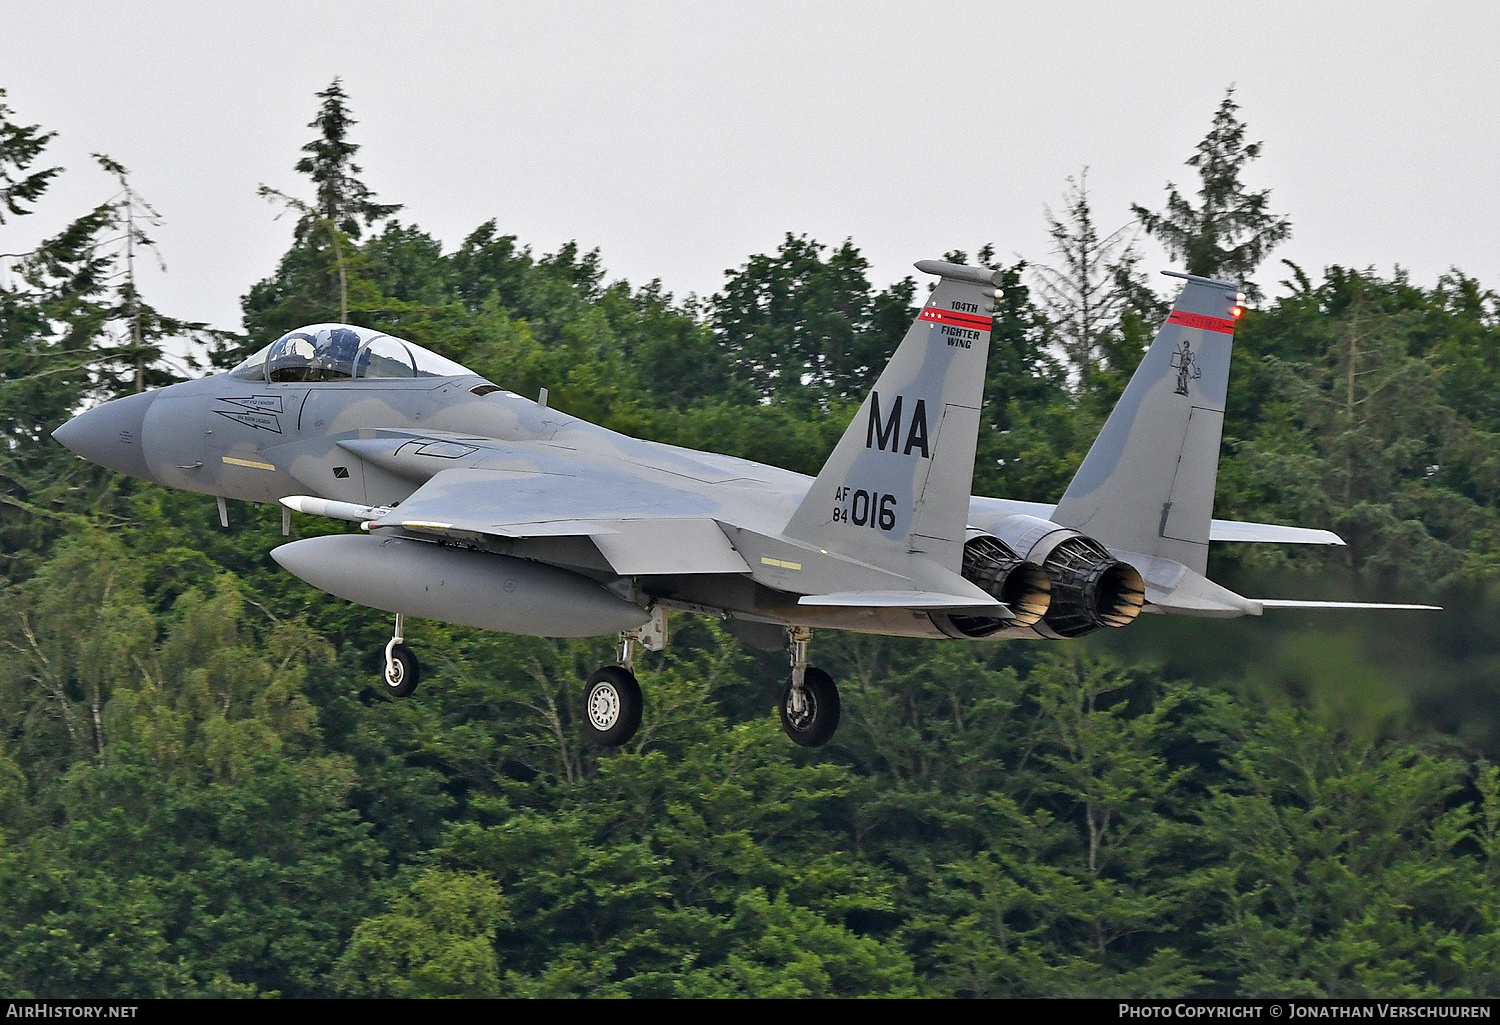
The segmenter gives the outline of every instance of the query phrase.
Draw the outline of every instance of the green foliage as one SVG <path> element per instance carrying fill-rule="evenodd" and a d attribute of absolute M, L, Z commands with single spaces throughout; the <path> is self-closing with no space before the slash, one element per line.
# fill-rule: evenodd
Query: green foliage
<path fill-rule="evenodd" d="M 1123 346 L 1121 319 L 1129 312 L 1139 313 L 1140 298 L 1151 295 L 1135 270 L 1140 258 L 1133 241 L 1125 239 L 1129 223 L 1101 237 L 1089 195 L 1086 167 L 1076 180 L 1069 176 L 1065 210 L 1061 219 L 1048 208 L 1046 213 L 1056 266 L 1037 265 L 1034 269 L 1039 285 L 1039 298 L 1045 307 L 1057 339 L 1078 377 L 1080 391 L 1095 387 L 1094 380 L 1106 367 L 1125 377 L 1134 369 L 1129 347 Z"/>
<path fill-rule="evenodd" d="M 1225 956 L 1224 979 L 1245 996 L 1373 997 L 1494 996 L 1493 896 L 1476 892 L 1472 876 L 1493 878 L 1493 849 L 1472 850 L 1477 827 L 1487 836 L 1493 804 L 1456 803 L 1466 773 L 1462 761 L 1403 745 L 1375 746 L 1343 739 L 1286 711 L 1274 710 L 1254 727 L 1232 762 L 1234 780 L 1215 789 L 1211 805 L 1227 858 L 1214 879 L 1223 917 L 1204 933 Z M 1482 784 L 1493 794 L 1493 772 L 1481 764 Z"/>
<path fill-rule="evenodd" d="M 5 212 L 12 217 L 23 216 L 32 212 L 25 206 L 34 203 L 45 191 L 51 179 L 63 171 L 57 166 L 30 171 L 31 167 L 54 136 L 55 132 L 42 132 L 39 125 L 18 125 L 11 120 L 12 110 L 3 102 L 6 91 L 0 88 L 0 207 L 0 225 L 5 223 Z"/>
<path fill-rule="evenodd" d="M 1500 948 L 1500 771 L 1476 752 L 1500 750 L 1492 589 L 1499 562 L 1500 300 L 1457 271 L 1430 289 L 1334 266 L 1316 282 L 1293 266 L 1286 296 L 1246 315 L 1238 333 L 1216 515 L 1334 527 L 1352 541 L 1344 552 L 1216 551 L 1215 566 L 1273 595 L 1309 585 L 1263 576 L 1292 567 L 1356 589 L 1449 585 L 1465 614 L 1429 621 L 1143 622 L 1080 646 L 942 643 L 820 632 L 815 657 L 840 680 L 845 722 L 831 746 L 811 753 L 786 743 L 772 709 L 785 657 L 749 654 L 718 621 L 678 615 L 669 652 L 640 658 L 646 718 L 624 750 L 590 749 L 579 721 L 579 679 L 610 657 L 606 641 L 508 637 L 422 621 L 407 626 L 424 659 L 424 685 L 411 701 L 387 702 L 373 683 L 388 618 L 305 588 L 266 557 L 280 539 L 280 511 L 235 504 L 225 532 L 208 498 L 110 478 L 66 454 L 47 435 L 79 405 L 135 384 L 104 342 L 126 312 L 143 314 L 143 342 L 169 320 L 106 285 L 117 260 L 100 248 L 122 209 L 106 203 L 46 242 L 0 294 L 0 401 L 5 409 L 0 699 L 0 983 L 15 996 L 867 996 L 1496 995 Z M 570 244 L 540 256 L 489 221 L 451 252 L 359 185 L 345 95 L 334 81 L 302 166 L 319 194 L 313 223 L 244 301 L 248 337 L 215 354 L 221 366 L 295 327 L 338 315 L 415 340 L 502 384 L 619 431 L 815 473 L 913 316 L 914 281 L 874 290 L 860 250 L 789 234 L 777 253 L 750 257 L 705 304 L 607 278 L 601 255 Z M 1058 310 L 1032 298 L 1021 262 L 1002 269 L 975 478 L 977 492 L 1047 502 L 1061 493 L 1148 341 L 1159 311 L 1121 256 L 1111 285 L 1119 298 L 1073 379 L 1056 355 Z M 1283 231 L 1238 176 L 1256 154 L 1227 98 L 1197 158 L 1203 206 L 1175 198 L 1155 227 L 1177 230 L 1193 271 L 1247 274 Z M 0 186 L 12 217 L 38 201 L 53 171 L 31 172 L 50 135 L 0 112 Z"/>
<path fill-rule="evenodd" d="M 177 379 L 161 358 L 165 337 L 194 338 L 202 327 L 165 316 L 143 300 L 136 289 L 132 263 L 135 248 L 152 245 L 142 228 L 155 214 L 129 185 L 125 167 L 96 153 L 95 158 L 121 185 L 121 193 L 71 221 L 63 230 L 28 251 L 0 258 L 15 260 L 10 282 L 0 287 L 0 413 L 5 425 L 0 451 L 0 545 L 6 579 L 20 581 L 36 571 L 38 558 L 80 512 L 107 519 L 115 510 L 118 484 L 97 468 L 81 464 L 49 438 L 82 404 Z M 41 200 L 58 167 L 25 175 L 53 135 L 10 122 L 10 109 L 0 102 L 0 183 L 4 183 L 3 203 L 15 216 Z"/>
<path fill-rule="evenodd" d="M 1234 356 L 1217 514 L 1236 518 L 1254 508 L 1256 518 L 1327 525 L 1346 539 L 1345 565 L 1382 575 L 1388 583 L 1404 577 L 1449 583 L 1465 570 L 1488 577 L 1480 556 L 1495 529 L 1493 497 L 1486 485 L 1495 420 L 1485 406 L 1456 403 L 1452 370 L 1439 351 L 1480 353 L 1495 347 L 1494 298 L 1471 290 L 1466 309 L 1453 310 L 1453 278 L 1426 293 L 1399 275 L 1390 280 L 1333 266 L 1318 286 L 1293 265 L 1296 283 L 1292 294 L 1244 317 Z M 1481 359 L 1466 365 L 1471 378 L 1488 379 Z"/>
<path fill-rule="evenodd" d="M 1234 87 L 1230 87 L 1215 114 L 1211 130 L 1197 146 L 1197 152 L 1185 162 L 1199 173 L 1198 207 L 1178 193 L 1176 186 L 1168 183 L 1169 196 L 1164 211 L 1157 213 L 1135 204 L 1131 207 L 1147 233 L 1158 238 L 1189 273 L 1242 282 L 1247 293 L 1256 299 L 1260 293 L 1249 277 L 1274 247 L 1290 237 L 1291 226 L 1288 218 L 1269 212 L 1269 190 L 1249 191 L 1240 179 L 1245 166 L 1260 155 L 1261 143 L 1245 143 L 1246 126 L 1238 119 L 1239 104 L 1233 100 Z"/>
<path fill-rule="evenodd" d="M 833 399 L 858 400 L 910 326 L 915 282 L 908 278 L 873 296 L 866 275 L 868 263 L 849 240 L 823 258 L 827 247 L 805 237 L 788 234 L 775 256 L 756 256 L 737 272 L 730 273 L 723 291 L 714 297 L 712 315 L 716 338 L 727 353 L 735 378 L 749 383 L 761 400 L 772 400 L 811 410 Z"/>
<path fill-rule="evenodd" d="M 1026 265 L 1021 263 L 1002 269 L 1002 283 L 992 333 L 984 400 L 985 417 L 978 442 L 974 482 L 975 493 L 1038 501 L 1056 501 L 1081 461 L 1093 434 L 1085 438 L 1073 400 L 1067 388 L 1066 371 L 1051 352 L 1051 337 L 1045 316 L 1036 308 L 1022 279 Z"/>
<path fill-rule="evenodd" d="M 363 171 L 352 159 L 360 147 L 348 141 L 348 131 L 356 123 L 349 111 L 339 78 L 335 77 L 328 88 L 316 94 L 323 102 L 316 117 L 307 126 L 319 130 L 319 137 L 304 146 L 302 151 L 308 154 L 297 163 L 296 170 L 312 178 L 316 191 L 315 209 L 320 217 L 333 223 L 338 230 L 356 240 L 361 236 L 361 220 L 368 227 L 400 210 L 400 204 L 376 204 L 372 191 L 356 177 Z M 305 238 L 312 230 L 311 217 L 305 217 L 298 227 L 298 238 Z"/>
<path fill-rule="evenodd" d="M 494 954 L 493 942 L 499 928 L 511 925 L 503 897 L 492 879 L 482 873 L 466 873 L 427 869 L 391 901 L 391 910 L 359 923 L 330 980 L 340 994 L 359 997 L 493 997 L 507 995 Z"/>

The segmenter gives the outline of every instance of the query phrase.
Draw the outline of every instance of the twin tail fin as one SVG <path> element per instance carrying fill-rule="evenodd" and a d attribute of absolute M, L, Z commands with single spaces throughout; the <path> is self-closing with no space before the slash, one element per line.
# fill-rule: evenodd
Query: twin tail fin
<path fill-rule="evenodd" d="M 917 555 L 956 573 L 961 570 L 992 321 L 1000 280 L 999 272 L 938 261 L 920 261 L 916 269 L 941 278 L 784 531 L 785 536 L 871 564 L 895 568 Z"/>

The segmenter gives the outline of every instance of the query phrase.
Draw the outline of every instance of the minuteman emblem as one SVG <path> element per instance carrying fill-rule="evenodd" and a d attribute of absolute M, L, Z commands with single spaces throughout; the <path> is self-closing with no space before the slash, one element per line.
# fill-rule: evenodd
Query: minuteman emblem
<path fill-rule="evenodd" d="M 1177 369 L 1177 383 L 1175 394 L 1188 395 L 1188 381 L 1198 379 L 1202 376 L 1195 357 L 1190 347 L 1188 340 L 1184 338 L 1181 343 L 1180 349 L 1172 354 L 1170 366 Z"/>

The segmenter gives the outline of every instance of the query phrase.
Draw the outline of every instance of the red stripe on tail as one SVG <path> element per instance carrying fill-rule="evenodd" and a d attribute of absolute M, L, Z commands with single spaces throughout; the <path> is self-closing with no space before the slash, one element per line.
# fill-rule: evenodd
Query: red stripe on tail
<path fill-rule="evenodd" d="M 992 329 L 992 317 L 951 310 L 946 310 L 935 307 L 927 307 L 922 310 L 919 319 L 925 321 L 947 324 L 988 332 Z"/>
<path fill-rule="evenodd" d="M 1173 310 L 1168 319 L 1169 323 L 1221 333 L 1233 334 L 1235 329 L 1235 320 L 1231 318 L 1220 318 Z"/>

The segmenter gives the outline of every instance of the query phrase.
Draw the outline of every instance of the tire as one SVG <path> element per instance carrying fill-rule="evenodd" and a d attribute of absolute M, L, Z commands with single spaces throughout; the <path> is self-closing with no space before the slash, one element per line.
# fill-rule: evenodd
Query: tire
<path fill-rule="evenodd" d="M 825 671 L 809 666 L 804 673 L 804 690 L 808 708 L 801 714 L 794 714 L 790 708 L 792 688 L 790 679 L 783 693 L 780 705 L 780 714 L 784 731 L 798 745 L 811 748 L 820 747 L 830 740 L 838 727 L 840 716 L 840 702 L 837 688 L 833 680 Z"/>
<path fill-rule="evenodd" d="M 606 666 L 595 672 L 586 683 L 583 708 L 583 720 L 588 741 L 597 746 L 607 748 L 617 747 L 626 743 L 635 735 L 641 723 L 643 704 L 641 689 L 634 674 L 620 666 Z"/>
<path fill-rule="evenodd" d="M 416 688 L 420 678 L 420 667 L 415 654 L 404 644 L 396 644 L 391 650 L 391 660 L 382 666 L 381 676 L 382 690 L 389 698 L 405 698 L 412 694 Z"/>

